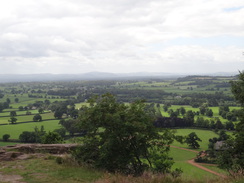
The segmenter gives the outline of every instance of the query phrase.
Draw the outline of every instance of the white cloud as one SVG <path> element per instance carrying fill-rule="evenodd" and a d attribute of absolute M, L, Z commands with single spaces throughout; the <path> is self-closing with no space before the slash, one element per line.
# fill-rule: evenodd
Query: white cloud
<path fill-rule="evenodd" d="M 221 70 L 232 71 L 242 69 L 244 60 L 242 56 L 244 45 L 231 44 L 224 46 L 218 43 L 208 47 L 197 44 L 171 45 L 170 41 L 179 38 L 208 38 L 226 35 L 230 40 L 234 35 L 244 40 L 244 2 L 240 0 L 225 1 L 219 0 L 191 0 L 187 1 L 179 0 L 114 0 L 92 0 L 88 1 L 70 0 L 35 1 L 29 0 L 8 0 L 0 5 L 0 73 L 7 73 L 11 70 L 20 73 L 79 73 L 93 70 L 115 72 L 127 72 L 147 70 L 151 71 L 174 72 L 182 72 L 186 70 L 181 65 L 191 64 L 199 71 L 209 71 L 208 67 L 215 64 L 223 64 L 222 68 L 215 67 L 216 71 Z M 150 49 L 151 45 L 158 45 L 156 49 Z M 196 67 L 201 64 L 201 69 Z M 11 67 L 7 63 L 11 63 Z"/>

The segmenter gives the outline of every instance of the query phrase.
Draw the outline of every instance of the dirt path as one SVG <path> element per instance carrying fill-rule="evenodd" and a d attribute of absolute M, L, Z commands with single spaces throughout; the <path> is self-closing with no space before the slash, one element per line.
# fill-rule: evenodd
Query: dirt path
<path fill-rule="evenodd" d="M 223 178 L 227 178 L 228 177 L 224 175 L 216 172 L 207 168 L 202 166 L 194 161 L 194 159 L 190 159 L 192 160 L 188 160 L 187 162 L 192 165 L 203 170 L 208 172 L 214 174 Z"/>
<path fill-rule="evenodd" d="M 200 164 L 195 162 L 194 159 L 194 158 L 192 159 L 187 161 L 187 163 L 191 164 L 192 165 L 203 170 L 216 175 L 223 178 L 224 178 L 228 177 L 224 175 L 209 169 L 205 167 L 200 165 Z M 175 146 L 171 146 L 169 147 L 180 149 L 187 151 L 198 153 L 200 152 L 198 151 L 189 149 Z M 210 165 L 208 164 L 202 164 L 205 165 Z"/>

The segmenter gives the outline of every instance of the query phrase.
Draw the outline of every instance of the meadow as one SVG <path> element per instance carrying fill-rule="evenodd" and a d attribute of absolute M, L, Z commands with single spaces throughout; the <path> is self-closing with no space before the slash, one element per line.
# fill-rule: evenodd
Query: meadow
<path fill-rule="evenodd" d="M 177 168 L 178 168 L 182 169 L 183 173 L 181 177 L 186 180 L 192 179 L 194 176 L 194 179 L 199 180 L 206 180 L 210 178 L 216 178 L 217 176 L 215 175 L 198 168 L 188 163 L 187 161 L 192 159 L 195 158 L 197 153 L 192 152 L 183 150 L 181 149 L 173 148 L 171 147 L 170 151 L 170 155 L 173 159 L 175 163 L 173 164 L 172 169 L 173 170 Z M 217 168 L 217 171 L 219 171 L 219 168 Z"/>
<path fill-rule="evenodd" d="M 197 152 L 203 151 L 208 149 L 208 145 L 209 143 L 208 139 L 215 137 L 219 137 L 217 136 L 219 135 L 214 132 L 209 130 L 193 129 L 177 129 L 176 131 L 176 135 L 180 135 L 185 136 L 191 133 L 191 132 L 195 132 L 197 135 L 202 141 L 203 142 L 198 142 L 201 148 L 197 149 L 192 149 L 186 144 L 182 144 L 176 141 L 175 140 L 170 149 L 170 155 L 173 159 L 175 163 L 173 164 L 172 169 L 179 168 L 183 170 L 182 178 L 187 180 L 192 179 L 192 177 L 197 180 L 206 180 L 206 181 L 210 179 L 217 178 L 218 176 L 195 167 L 187 162 L 189 160 L 193 159 L 197 156 Z M 221 169 L 216 166 L 211 165 L 201 165 L 203 166 L 218 173 L 226 175 L 228 174 L 225 170 Z M 187 149 L 197 151 L 195 152 L 189 151 L 181 149 L 175 147 L 179 147 Z M 231 132 L 227 134 L 231 135 Z"/>
<path fill-rule="evenodd" d="M 225 93 L 227 95 L 231 95 L 230 87 L 226 86 L 218 88 L 218 84 L 225 83 L 230 83 L 228 82 L 234 79 L 233 77 L 203 77 L 203 78 L 195 76 L 189 76 L 191 77 L 186 77 L 182 79 L 176 80 L 153 81 L 149 80 L 150 81 L 140 81 L 125 83 L 127 82 L 114 85 L 114 87 L 119 88 L 137 89 L 154 90 L 162 90 L 166 92 L 179 94 L 177 95 L 196 93 L 202 93 L 213 94 L 217 91 L 221 91 Z M 204 81 L 204 80 L 209 82 L 208 84 L 204 84 L 200 82 Z"/>
<path fill-rule="evenodd" d="M 228 122 L 228 120 L 223 118 L 223 117 L 219 115 L 219 107 L 207 107 L 213 111 L 213 115 L 212 117 L 208 117 L 204 115 L 195 115 L 195 120 L 198 117 L 204 117 L 202 118 L 206 119 L 210 120 L 215 118 L 219 118 L 223 123 Z M 186 111 L 189 111 L 190 110 L 194 112 L 200 112 L 199 108 L 196 108 L 189 105 L 172 105 L 168 108 L 168 112 L 171 108 L 174 112 L 175 111 L 180 108 L 183 107 L 184 107 Z M 164 111 L 163 109 L 163 105 L 160 105 L 160 109 L 162 116 L 167 117 L 171 116 L 169 114 L 169 113 Z M 233 109 L 239 110 L 242 108 L 240 107 L 235 106 L 231 106 L 229 107 L 230 111 L 235 110 Z M 180 115 L 178 116 L 181 118 L 184 116 Z"/>
<path fill-rule="evenodd" d="M 3 146 L 7 146 L 16 145 L 18 143 L 12 142 L 1 142 L 0 140 L 0 147 Z"/>
<path fill-rule="evenodd" d="M 33 118 L 35 114 L 39 114 L 38 109 L 31 110 L 33 109 L 31 109 L 27 111 L 31 113 L 30 115 L 26 115 L 27 110 L 21 111 L 19 109 L 20 106 L 27 106 L 34 103 L 38 101 L 43 101 L 48 100 L 45 98 L 30 98 L 25 94 L 20 95 L 10 94 L 6 94 L 1 100 L 0 98 L 0 102 L 4 102 L 8 97 L 11 101 L 10 106 L 12 107 L 8 109 L 4 109 L 0 114 L 0 140 L 4 134 L 8 134 L 10 135 L 10 139 L 18 139 L 20 134 L 24 131 L 34 131 L 35 127 L 41 128 L 43 125 L 46 132 L 52 131 L 61 127 L 58 120 L 54 118 L 54 113 L 53 113 L 48 110 L 44 110 L 44 113 L 40 114 L 42 117 L 42 121 L 40 122 L 35 122 L 34 123 Z M 17 118 L 17 119 L 16 123 L 12 124 L 13 123 L 9 122 L 10 118 L 10 112 L 12 111 L 16 111 L 16 116 L 13 117 Z M 63 101 L 66 99 L 48 99 L 50 102 L 59 101 Z M 16 104 L 15 99 L 16 98 L 20 99 L 19 100 Z"/>
<path fill-rule="evenodd" d="M 185 136 L 186 136 L 192 132 L 195 132 L 197 135 L 202 141 L 203 142 L 199 142 L 200 148 L 196 150 L 199 151 L 206 150 L 208 149 L 209 139 L 215 137 L 219 137 L 217 136 L 219 135 L 214 132 L 209 130 L 197 129 L 191 128 L 193 129 L 176 129 L 176 135 Z M 172 145 L 176 146 L 190 149 L 187 144 L 182 144 L 176 141 L 172 144 Z"/>
<path fill-rule="evenodd" d="M 35 122 L 15 124 L 1 125 L 0 128 L 0 136 L 1 138 L 4 134 L 8 134 L 10 135 L 10 139 L 18 139 L 20 134 L 24 131 L 34 131 L 35 127 L 39 127 L 37 128 L 41 129 L 41 126 L 44 126 L 44 129 L 46 132 L 53 131 L 53 130 L 61 128 L 61 125 L 59 124 L 59 120 L 49 120 L 47 121 Z"/>

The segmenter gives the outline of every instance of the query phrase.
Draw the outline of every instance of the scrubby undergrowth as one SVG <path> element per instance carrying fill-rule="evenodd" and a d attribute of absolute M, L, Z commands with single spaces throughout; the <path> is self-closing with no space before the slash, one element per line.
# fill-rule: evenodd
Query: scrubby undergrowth
<path fill-rule="evenodd" d="M 195 180 L 193 176 L 192 179 L 175 178 L 170 175 L 160 174 L 153 174 L 150 172 L 145 172 L 142 176 L 136 177 L 130 176 L 126 176 L 119 174 L 111 174 L 81 166 L 76 165 L 69 156 L 65 156 L 61 158 L 62 161 L 56 161 L 60 159 L 55 156 L 46 154 L 41 156 L 30 156 L 30 158 L 26 160 L 4 161 L 0 162 L 0 182 L 8 182 L 10 177 L 17 177 L 16 183 L 21 182 L 31 183 L 32 182 L 38 183 L 53 182 L 58 182 L 62 183 L 66 182 L 73 183 L 83 182 L 87 183 L 91 182 L 92 183 L 202 183 L 200 182 L 217 183 L 244 182 L 244 178 L 237 175 L 235 179 L 231 178 L 226 179 L 218 178 L 214 179 L 204 178 L 201 181 Z"/>

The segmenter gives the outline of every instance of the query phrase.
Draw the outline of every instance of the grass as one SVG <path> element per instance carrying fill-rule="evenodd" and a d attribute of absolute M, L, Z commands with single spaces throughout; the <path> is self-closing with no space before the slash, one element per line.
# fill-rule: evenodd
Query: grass
<path fill-rule="evenodd" d="M 21 122 L 29 122 L 33 121 L 34 114 L 31 115 L 17 116 L 14 117 L 18 119 L 17 120 L 16 124 L 20 123 Z M 45 113 L 43 114 L 39 114 L 42 116 L 42 120 L 54 119 L 54 117 L 53 113 Z M 11 123 L 7 121 L 11 118 L 9 117 L 0 117 L 0 124 L 7 124 Z"/>
<path fill-rule="evenodd" d="M 209 107 L 209 109 L 212 109 L 213 113 L 213 117 L 208 117 L 204 115 L 198 115 L 200 116 L 195 115 L 195 119 L 196 121 L 197 117 L 204 117 L 202 118 L 207 119 L 209 120 L 214 119 L 218 117 L 221 121 L 222 122 L 224 123 L 228 121 L 228 120 L 223 118 L 223 117 L 219 115 L 219 107 Z M 186 111 L 193 110 L 191 111 L 195 112 L 199 111 L 199 108 L 193 108 L 192 106 L 186 105 L 172 105 L 172 106 L 168 108 L 168 110 L 173 109 L 171 110 L 175 111 L 180 108 L 183 107 L 184 107 Z M 163 109 L 161 104 L 160 110 L 161 108 L 161 112 L 164 117 L 168 117 L 170 116 L 167 111 L 166 113 Z M 234 110 L 232 109 L 236 109 L 238 110 L 242 108 L 240 107 L 229 107 L 230 111 Z M 183 117 L 181 114 L 179 117 Z"/>
<path fill-rule="evenodd" d="M 82 103 L 77 103 L 75 104 L 75 108 L 78 109 L 82 107 L 83 106 L 89 106 L 89 103 L 85 102 L 80 102 Z"/>
<path fill-rule="evenodd" d="M 171 147 L 169 155 L 174 158 L 173 159 L 175 162 L 173 166 L 172 165 L 172 170 L 176 169 L 174 168 L 179 168 L 183 170 L 182 179 L 187 180 L 192 180 L 193 176 L 195 180 L 204 180 L 207 182 L 208 178 L 209 179 L 217 178 L 217 176 L 215 175 L 200 169 L 195 167 L 187 162 L 187 161 L 192 159 L 196 157 L 197 154 L 196 153 L 184 150 Z M 227 173 L 226 171 L 221 169 L 216 166 L 214 166 L 202 165 L 205 167 L 216 172 L 227 175 Z"/>
<path fill-rule="evenodd" d="M 216 166 L 205 165 L 201 165 L 203 166 L 218 173 L 223 174 L 228 176 L 228 172 L 225 170 L 221 169 Z"/>
<path fill-rule="evenodd" d="M 0 147 L 3 146 L 16 145 L 18 143 L 10 142 L 0 142 Z"/>
<path fill-rule="evenodd" d="M 12 94 L 7 94 L 2 98 L 0 100 L 1 103 L 5 102 L 7 98 L 9 98 L 11 102 L 10 105 L 13 108 L 18 109 L 19 106 L 28 106 L 28 104 L 32 104 L 36 102 L 37 101 L 42 101 L 49 100 L 51 103 L 55 101 L 65 101 L 66 99 L 57 98 L 53 99 L 51 97 L 53 96 L 47 96 L 47 98 L 32 98 L 28 97 L 28 94 L 22 94 L 24 95 L 16 94 L 18 95 Z M 17 103 L 15 103 L 15 98 L 18 98 L 19 100 L 19 102 Z M 39 94 L 44 96 L 46 94 Z M 51 98 L 48 98 L 49 97 Z"/>
<path fill-rule="evenodd" d="M 61 128 L 61 125 L 57 124 L 59 123 L 59 120 L 49 120 L 51 121 L 33 122 L 29 123 L 15 124 L 4 125 L 0 126 L 0 138 L 5 134 L 10 134 L 10 139 L 18 139 L 20 134 L 24 131 L 34 131 L 34 129 L 36 126 L 40 129 L 42 125 L 44 126 L 44 130 L 48 132 L 49 131 L 53 131 L 55 129 Z"/>
<path fill-rule="evenodd" d="M 187 162 L 187 161 L 192 159 L 196 157 L 197 154 L 196 153 L 180 149 L 172 148 L 171 146 L 170 152 L 170 156 L 174 158 L 173 159 L 175 162 L 173 166 L 172 165 L 172 169 L 179 168 L 181 168 L 183 171 L 182 178 L 185 179 L 192 179 L 193 176 L 194 178 L 195 179 L 200 180 L 204 178 L 204 179 L 208 178 L 212 178 L 216 177 L 216 176 L 210 173 L 195 167 Z"/>
<path fill-rule="evenodd" d="M 4 110 L 1 114 L 0 112 L 0 117 L 5 116 L 10 116 L 10 110 L 8 109 L 9 110 Z M 16 111 L 16 114 L 19 115 L 25 115 L 27 111 L 20 111 L 17 109 L 11 109 L 11 111 Z M 38 110 L 27 110 L 33 114 L 37 114 L 38 112 Z M 47 112 L 46 110 L 45 112 Z"/>
<path fill-rule="evenodd" d="M 201 148 L 196 150 L 198 151 L 206 150 L 208 149 L 209 139 L 215 137 L 219 137 L 217 136 L 219 135 L 214 132 L 209 130 L 195 129 L 177 129 L 176 135 L 186 136 L 187 135 L 191 133 L 191 132 L 195 132 L 197 135 L 202 141 L 203 142 L 199 142 L 200 147 Z M 185 148 L 189 148 L 187 144 L 180 144 L 180 143 L 175 141 L 172 145 Z"/>
<path fill-rule="evenodd" d="M 22 177 L 21 182 L 36 183 L 41 183 L 54 182 L 65 183 L 67 182 L 72 183 L 76 183 L 80 182 L 87 183 L 91 182 L 100 183 L 166 183 L 190 183 L 218 182 L 225 183 L 230 181 L 223 180 L 213 175 L 202 172 L 196 169 L 190 171 L 185 173 L 181 178 L 173 179 L 172 177 L 159 174 L 160 175 L 153 174 L 148 172 L 138 177 L 126 176 L 119 174 L 113 174 L 105 173 L 101 171 L 92 169 L 85 167 L 65 163 L 63 164 L 57 164 L 54 157 L 49 155 L 42 155 L 37 158 L 33 157 L 29 159 L 24 160 L 18 160 L 5 162 L 1 161 L 0 166 L 2 167 L 0 171 L 1 175 L 12 177 L 19 175 Z M 184 165 L 185 170 L 192 168 L 191 165 Z"/>
<path fill-rule="evenodd" d="M 13 176 L 17 174 L 23 177 L 22 181 L 24 181 L 30 183 L 39 183 L 54 182 L 65 183 L 67 182 L 72 183 L 83 182 L 85 183 L 92 182 L 101 177 L 103 173 L 92 169 L 85 168 L 80 166 L 60 165 L 56 163 L 54 159 L 46 156 L 47 157 L 43 157 L 36 159 L 28 159 L 24 161 L 12 161 L 7 163 L 5 162 L 0 162 L 1 167 L 5 167 L 0 171 L 4 173 L 3 174 L 7 175 L 11 175 Z"/>

